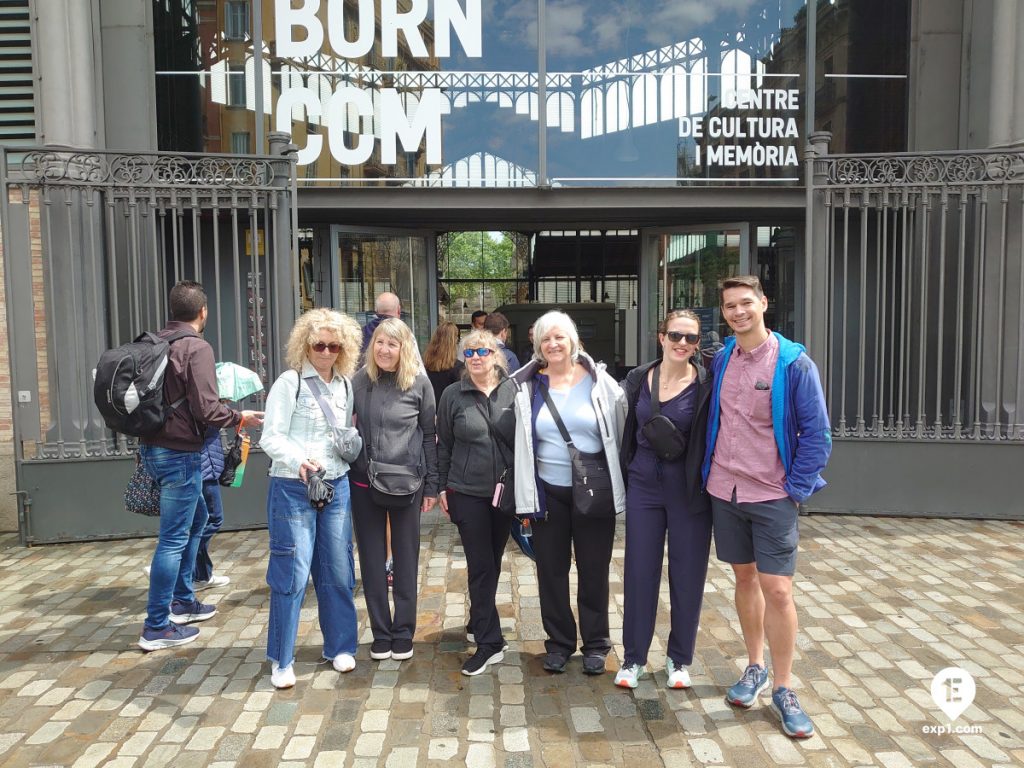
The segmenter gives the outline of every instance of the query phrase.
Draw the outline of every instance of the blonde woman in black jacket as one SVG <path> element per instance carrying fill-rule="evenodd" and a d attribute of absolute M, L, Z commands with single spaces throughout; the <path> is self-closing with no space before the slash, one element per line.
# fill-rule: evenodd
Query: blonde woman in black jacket
<path fill-rule="evenodd" d="M 438 459 L 441 506 L 458 528 L 466 555 L 470 598 L 470 618 L 468 628 L 477 645 L 476 653 L 463 664 L 462 673 L 475 676 L 503 659 L 504 644 L 495 600 L 503 553 L 510 531 L 510 517 L 494 506 L 497 484 L 504 474 L 511 483 L 515 422 L 514 400 L 516 389 L 504 372 L 505 359 L 494 336 L 486 331 L 472 331 L 462 342 L 461 349 L 466 368 L 461 381 L 447 387 L 441 397 L 437 413 Z"/>

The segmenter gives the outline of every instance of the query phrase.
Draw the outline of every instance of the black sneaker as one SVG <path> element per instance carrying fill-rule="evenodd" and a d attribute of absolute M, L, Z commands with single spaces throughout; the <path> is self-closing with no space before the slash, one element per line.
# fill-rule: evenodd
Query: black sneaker
<path fill-rule="evenodd" d="M 406 639 L 394 639 L 391 644 L 391 658 L 398 660 L 410 659 L 413 655 L 413 644 L 412 640 Z"/>
<path fill-rule="evenodd" d="M 602 675 L 605 671 L 605 656 L 598 654 L 584 655 L 583 664 L 583 673 L 589 675 Z"/>
<path fill-rule="evenodd" d="M 565 672 L 566 665 L 568 660 L 566 655 L 561 653 L 553 652 L 546 655 L 544 659 L 543 666 L 545 670 L 556 674 Z"/>
<path fill-rule="evenodd" d="M 465 662 L 462 667 L 462 674 L 469 676 L 474 676 L 484 672 L 489 665 L 501 662 L 504 658 L 503 649 L 487 648 L 478 648 L 474 655 Z"/>
<path fill-rule="evenodd" d="M 392 654 L 392 644 L 390 640 L 374 640 L 371 645 L 370 654 L 371 659 L 378 660 L 383 660 L 391 658 Z"/>
<path fill-rule="evenodd" d="M 192 642 L 198 637 L 200 631 L 196 628 L 170 623 L 167 627 L 161 630 L 157 630 L 144 626 L 138 642 L 139 647 L 147 652 L 174 647 Z"/>

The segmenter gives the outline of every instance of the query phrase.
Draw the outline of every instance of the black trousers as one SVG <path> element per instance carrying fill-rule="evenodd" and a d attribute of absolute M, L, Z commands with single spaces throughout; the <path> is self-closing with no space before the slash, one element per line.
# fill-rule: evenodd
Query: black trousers
<path fill-rule="evenodd" d="M 533 546 L 536 558 L 540 604 L 543 625 L 548 638 L 545 644 L 547 652 L 573 655 L 577 646 L 577 628 L 570 604 L 569 577 L 571 559 L 574 553 L 578 577 L 577 602 L 583 655 L 606 655 L 611 649 L 608 612 L 609 596 L 609 571 L 616 522 L 614 518 L 592 518 L 581 515 L 572 507 L 572 488 L 544 484 L 548 511 L 548 518 L 533 525 Z"/>
<path fill-rule="evenodd" d="M 421 493 L 417 493 L 412 503 L 404 507 L 381 507 L 374 503 L 365 481 L 350 476 L 352 514 L 365 603 L 374 640 L 413 639 L 416 630 Z M 393 587 L 391 591 L 394 604 L 393 617 L 385 567 L 387 558 L 386 525 L 389 516 L 391 524 L 391 543 L 393 558 Z"/>
<path fill-rule="evenodd" d="M 504 645 L 499 616 L 495 601 L 504 550 L 509 537 L 511 520 L 507 515 L 491 506 L 491 499 L 472 496 L 449 490 L 447 494 L 449 517 L 458 529 L 466 556 L 468 584 L 470 600 L 469 629 L 474 634 L 477 647 L 500 649 Z"/>

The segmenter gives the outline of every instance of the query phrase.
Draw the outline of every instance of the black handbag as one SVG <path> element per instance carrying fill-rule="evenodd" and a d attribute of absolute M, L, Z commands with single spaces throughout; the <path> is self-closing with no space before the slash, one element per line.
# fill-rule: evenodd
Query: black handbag
<path fill-rule="evenodd" d="M 492 497 L 492 506 L 509 515 L 514 515 L 516 507 L 514 484 L 514 446 L 510 446 L 503 435 L 495 430 L 485 410 L 477 403 L 479 409 L 485 421 L 492 440 L 498 447 L 504 466 L 496 484 L 494 497 Z M 502 445 L 507 447 L 512 451 L 513 461 L 506 460 Z"/>
<path fill-rule="evenodd" d="M 575 446 L 551 398 L 546 386 L 540 385 L 545 402 L 567 446 L 571 463 L 573 506 L 581 515 L 597 518 L 607 518 L 616 516 L 613 487 L 607 456 L 603 450 L 598 453 L 589 453 L 581 451 Z"/>
<path fill-rule="evenodd" d="M 372 499 L 379 507 L 398 508 L 408 506 L 413 502 L 423 482 L 424 478 L 417 468 L 385 463 L 369 459 L 367 475 Z"/>
<path fill-rule="evenodd" d="M 652 375 L 651 396 L 651 409 L 652 415 L 641 428 L 642 434 L 660 459 L 668 461 L 673 461 L 679 458 L 685 453 L 687 445 L 686 437 L 679 431 L 671 420 L 660 413 L 659 386 L 659 369 L 655 368 Z"/>

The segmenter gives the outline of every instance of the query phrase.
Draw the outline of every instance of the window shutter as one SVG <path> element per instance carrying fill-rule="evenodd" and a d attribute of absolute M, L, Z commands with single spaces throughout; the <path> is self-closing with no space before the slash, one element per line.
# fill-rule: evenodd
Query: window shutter
<path fill-rule="evenodd" d="M 0 144 L 22 146 L 36 144 L 36 131 L 30 22 L 29 0 L 0 0 Z"/>

